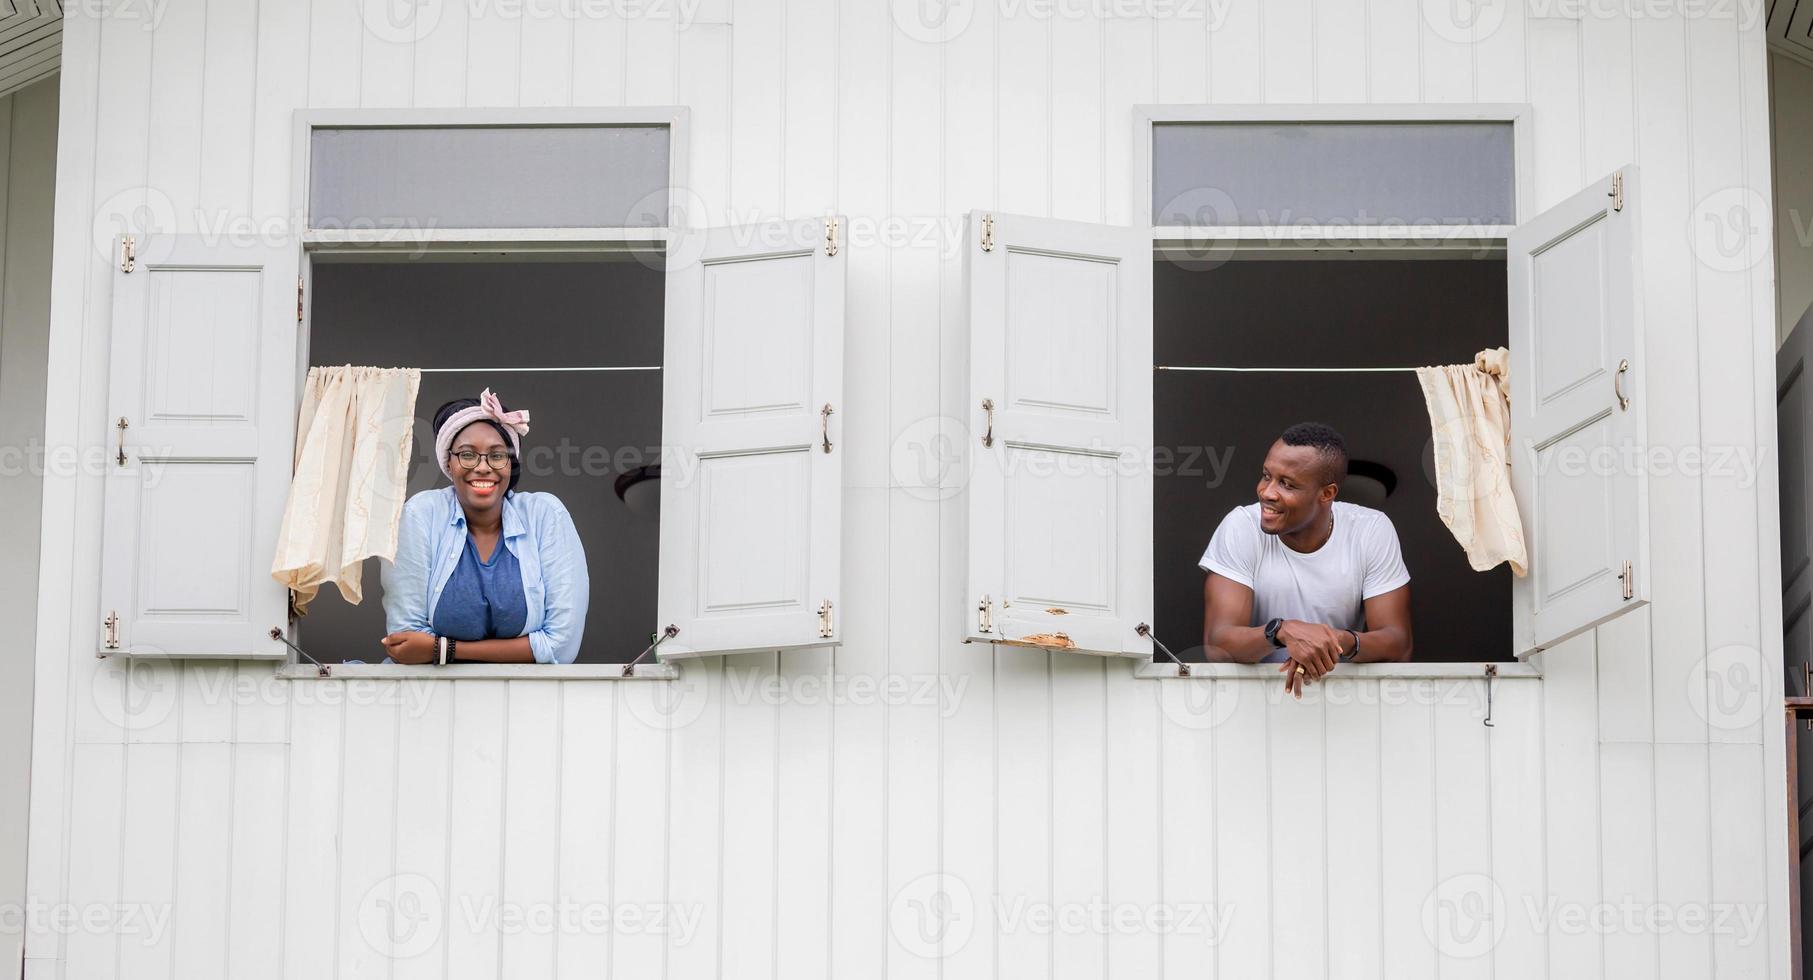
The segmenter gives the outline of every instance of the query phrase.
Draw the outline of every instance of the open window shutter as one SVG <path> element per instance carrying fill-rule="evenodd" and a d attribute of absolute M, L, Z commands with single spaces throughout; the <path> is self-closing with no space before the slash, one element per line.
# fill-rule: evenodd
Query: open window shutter
<path fill-rule="evenodd" d="M 841 438 L 845 255 L 837 230 L 847 223 L 835 218 L 675 232 L 668 245 L 663 441 L 667 448 L 661 482 L 659 621 L 680 631 L 659 648 L 664 657 L 826 645 L 838 642 L 842 464 Z"/>
<path fill-rule="evenodd" d="M 1813 694 L 1807 668 L 1813 668 L 1813 494 L 1809 494 L 1809 462 L 1813 457 L 1813 379 L 1808 372 L 1813 366 L 1813 307 L 1802 316 L 1777 354 L 1778 443 L 1783 629 L 1788 692 L 1793 697 Z"/>
<path fill-rule="evenodd" d="M 282 658 L 287 650 L 269 631 L 287 626 L 287 593 L 269 574 L 292 466 L 298 362 L 297 280 L 300 256 L 296 246 L 205 241 L 198 236 L 142 235 L 122 247 L 114 271 L 103 540 L 101 653 L 175 657 Z"/>
<path fill-rule="evenodd" d="M 1646 478 L 1640 465 L 1646 438 L 1635 167 L 1627 166 L 1513 230 L 1508 242 L 1509 329 L 1511 354 L 1512 477 L 1531 557 L 1528 577 L 1516 583 L 1517 650 L 1521 656 L 1550 646 L 1647 603 L 1649 594 Z"/>
<path fill-rule="evenodd" d="M 1148 234 L 1129 228 L 978 212 L 970 215 L 966 244 L 970 349 L 971 474 L 968 489 L 969 592 L 966 618 L 968 639 L 1149 658 L 1151 645 L 1134 628 L 1152 615 L 1152 248 Z"/>

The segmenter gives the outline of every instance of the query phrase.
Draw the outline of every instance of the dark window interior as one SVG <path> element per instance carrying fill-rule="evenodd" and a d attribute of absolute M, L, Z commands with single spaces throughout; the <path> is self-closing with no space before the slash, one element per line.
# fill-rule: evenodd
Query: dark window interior
<path fill-rule="evenodd" d="M 310 364 L 359 364 L 459 370 L 425 371 L 419 391 L 409 487 L 411 493 L 447 485 L 433 459 L 432 417 L 441 403 L 491 387 L 509 408 L 531 411 L 531 430 L 524 440 L 520 490 L 556 494 L 572 515 L 585 547 L 592 593 L 579 662 L 620 662 L 633 658 L 647 643 L 655 623 L 658 511 L 633 512 L 613 489 L 618 475 L 659 462 L 662 384 L 660 370 L 598 371 L 583 368 L 660 366 L 663 352 L 664 276 L 660 269 L 636 260 L 566 258 L 512 261 L 496 256 L 378 261 L 315 260 L 312 270 Z M 348 605 L 332 586 L 323 589 L 300 624 L 301 645 L 322 662 L 384 659 L 378 640 L 385 633 L 378 559 L 366 562 L 363 603 Z"/>
<path fill-rule="evenodd" d="M 1283 428 L 1298 421 L 1322 421 L 1343 432 L 1352 459 L 1378 465 L 1395 477 L 1395 488 L 1383 498 L 1350 477 L 1341 498 L 1375 507 L 1391 516 L 1410 572 L 1416 661 L 1511 660 L 1511 574 L 1504 565 L 1484 573 L 1471 571 L 1463 551 L 1436 514 L 1429 422 L 1419 384 L 1412 373 L 1208 373 L 1159 370 L 1155 372 L 1155 634 L 1184 659 L 1202 661 L 1203 575 L 1197 563 L 1215 528 L 1230 509 L 1252 503 L 1264 455 Z M 1506 344 L 1506 279 L 1503 259 L 1291 259 L 1233 260 L 1205 270 L 1158 260 L 1155 265 L 1155 361 L 1160 366 L 1317 367 L 1407 366 L 1470 362 L 1477 350 Z"/>

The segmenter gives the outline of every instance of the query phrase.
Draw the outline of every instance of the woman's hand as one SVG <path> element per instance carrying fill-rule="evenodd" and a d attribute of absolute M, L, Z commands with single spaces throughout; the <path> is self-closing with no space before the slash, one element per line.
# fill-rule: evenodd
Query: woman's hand
<path fill-rule="evenodd" d="M 400 664 L 419 665 L 435 663 L 437 657 L 436 640 L 431 634 L 412 631 L 403 631 L 386 635 L 381 642 L 391 659 Z"/>

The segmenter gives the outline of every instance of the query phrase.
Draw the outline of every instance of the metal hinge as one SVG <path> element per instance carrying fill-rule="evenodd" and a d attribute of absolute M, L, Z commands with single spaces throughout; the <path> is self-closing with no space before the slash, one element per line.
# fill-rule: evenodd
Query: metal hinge
<path fill-rule="evenodd" d="M 133 235 L 124 235 L 121 241 L 121 259 L 120 268 L 121 272 L 129 274 L 133 271 L 135 263 L 135 251 L 136 241 Z"/>
<path fill-rule="evenodd" d="M 994 249 L 993 230 L 993 214 L 983 214 L 982 219 L 982 233 L 980 245 L 982 251 L 989 252 Z"/>
<path fill-rule="evenodd" d="M 111 611 L 104 621 L 105 632 L 104 649 L 111 650 L 119 650 L 120 646 L 118 629 L 119 625 L 119 618 L 116 611 Z"/>
<path fill-rule="evenodd" d="M 1613 200 L 1613 211 L 1618 212 L 1622 210 L 1624 199 L 1624 184 L 1623 175 L 1621 170 L 1612 176 L 1612 185 L 1609 195 Z"/>
<path fill-rule="evenodd" d="M 1619 577 L 1622 582 L 1622 596 L 1624 600 L 1634 599 L 1634 582 L 1633 565 L 1631 561 L 1626 560 L 1623 565 L 1623 569 Z"/>
<path fill-rule="evenodd" d="M 818 610 L 819 620 L 819 637 L 828 639 L 834 635 L 832 613 L 833 606 L 829 599 L 824 599 Z"/>
<path fill-rule="evenodd" d="M 297 322 L 300 323 L 304 320 L 304 306 L 305 282 L 303 278 L 299 277 L 297 283 L 297 291 L 296 314 Z"/>
<path fill-rule="evenodd" d="M 985 594 L 981 598 L 978 604 L 978 633 L 993 633 L 991 609 L 992 605 L 989 596 Z"/>
<path fill-rule="evenodd" d="M 825 244 L 827 256 L 835 256 L 838 252 L 838 221 L 835 217 L 826 221 L 826 240 Z"/>

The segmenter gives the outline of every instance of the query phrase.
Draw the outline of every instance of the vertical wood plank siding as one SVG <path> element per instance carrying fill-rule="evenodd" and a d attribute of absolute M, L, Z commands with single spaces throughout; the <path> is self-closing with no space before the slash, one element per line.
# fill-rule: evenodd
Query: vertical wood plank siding
<path fill-rule="evenodd" d="M 1768 194 L 1763 33 L 1748 3 L 1686 17 L 1649 5 L 1482 4 L 1478 22 L 1458 28 L 1419 0 L 953 4 L 944 26 L 917 20 L 939 5 L 846 0 L 516 4 L 429 0 L 420 36 L 381 21 L 389 4 L 323 0 L 195 0 L 156 7 L 71 5 L 63 45 L 48 442 L 101 451 L 111 278 L 96 216 L 167 207 L 182 232 L 291 219 L 291 115 L 296 108 L 686 104 L 692 111 L 690 191 L 722 222 L 839 212 L 851 215 L 847 368 L 844 647 L 687 663 L 674 683 L 273 681 L 269 668 L 96 660 L 100 476 L 46 476 L 29 888 L 37 901 L 168 905 L 166 930 L 33 937 L 32 978 L 479 976 L 862 977 L 1786 977 L 1786 894 L 1776 672 L 1762 669 L 1755 724 L 1715 727 L 1704 713 L 1707 653 L 1737 646 L 1777 659 L 1773 462 L 1752 483 L 1715 471 L 1653 476 L 1655 605 L 1545 656 L 1545 679 L 1500 681 L 1488 730 L 1481 681 L 1347 681 L 1296 704 L 1255 680 L 1138 681 L 1124 662 L 957 643 L 965 610 L 962 503 L 899 484 L 894 470 L 934 418 L 966 413 L 959 221 L 971 207 L 1116 223 L 1132 215 L 1132 106 L 1152 102 L 1531 102 L 1533 212 L 1626 160 L 1642 166 L 1652 443 L 1748 451 L 1773 443 L 1771 265 L 1708 262 L 1691 233 L 1705 206 Z M 1548 911 L 1626 901 L 1677 909 L 1728 903 L 1762 916 L 1759 934 L 1562 928 Z M 1429 926 L 1481 894 L 1502 902 L 1501 937 L 1481 948 L 1431 943 Z M 561 902 L 618 912 L 617 929 L 561 922 Z M 516 907 L 553 909 L 553 928 L 498 918 Z"/>

